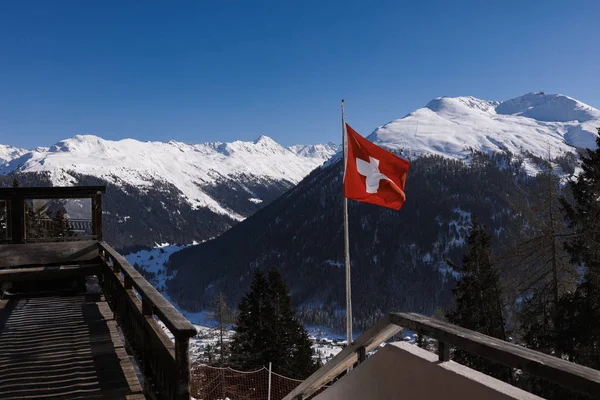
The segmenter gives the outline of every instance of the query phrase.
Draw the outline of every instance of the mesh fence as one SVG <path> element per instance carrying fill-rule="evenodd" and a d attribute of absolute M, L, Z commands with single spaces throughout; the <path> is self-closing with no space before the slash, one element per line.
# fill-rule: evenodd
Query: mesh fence
<path fill-rule="evenodd" d="M 191 396 L 197 400 L 268 400 L 269 372 L 266 367 L 253 371 L 240 371 L 227 367 L 215 367 L 204 365 L 195 365 L 191 372 Z M 270 400 L 281 400 L 303 381 L 290 378 L 271 372 L 271 387 Z M 315 395 L 326 389 L 322 388 Z"/>

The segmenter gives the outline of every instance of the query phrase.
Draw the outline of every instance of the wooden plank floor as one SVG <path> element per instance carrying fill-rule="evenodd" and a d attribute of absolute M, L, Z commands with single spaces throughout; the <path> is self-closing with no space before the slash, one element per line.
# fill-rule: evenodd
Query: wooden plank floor
<path fill-rule="evenodd" d="M 121 399 L 136 400 L 143 399 L 142 390 L 133 367 L 118 335 L 117 326 L 107 302 L 86 300 L 84 295 L 13 299 L 0 301 L 0 399 Z"/>

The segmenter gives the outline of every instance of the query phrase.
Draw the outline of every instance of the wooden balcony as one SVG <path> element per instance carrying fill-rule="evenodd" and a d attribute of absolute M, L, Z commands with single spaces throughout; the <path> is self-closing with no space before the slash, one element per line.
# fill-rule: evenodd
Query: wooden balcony
<path fill-rule="evenodd" d="M 102 239 L 102 195 L 105 187 L 74 187 L 70 188 L 18 188 L 0 189 L 0 251 L 0 399 L 189 399 L 189 338 L 196 334 L 195 328 L 119 254 Z M 87 204 L 90 208 L 88 220 L 79 218 L 71 221 L 61 202 L 66 199 L 75 200 L 78 209 Z M 32 200 L 46 199 L 57 212 L 32 213 Z M 164 332 L 161 323 L 175 336 L 174 344 Z"/>

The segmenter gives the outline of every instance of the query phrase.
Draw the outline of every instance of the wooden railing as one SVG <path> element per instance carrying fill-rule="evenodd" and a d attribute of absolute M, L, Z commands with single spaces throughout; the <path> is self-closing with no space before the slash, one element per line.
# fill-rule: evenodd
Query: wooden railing
<path fill-rule="evenodd" d="M 189 363 L 189 339 L 198 333 L 193 325 L 186 319 L 136 270 L 118 253 L 104 242 L 99 242 L 103 291 L 117 318 L 144 376 L 144 392 L 158 399 L 189 399 L 190 368 Z M 174 346 L 159 324 L 156 317 L 166 326 L 175 338 Z"/>
<path fill-rule="evenodd" d="M 92 274 L 97 274 L 101 282 L 104 295 L 114 313 L 139 366 L 143 377 L 144 392 L 148 398 L 175 400 L 189 399 L 190 368 L 189 363 L 189 339 L 198 333 L 193 325 L 184 317 L 118 253 L 102 240 L 102 194 L 106 191 L 104 186 L 75 187 L 0 188 L 0 200 L 6 201 L 0 225 L 5 231 L 0 243 L 4 243 L 0 260 L 0 283 L 21 281 L 54 280 L 61 278 L 83 277 Z M 91 199 L 91 220 L 61 220 L 61 228 L 73 231 L 84 231 L 75 236 L 65 235 L 58 237 L 28 237 L 27 227 L 26 202 L 35 199 Z M 36 219 L 36 223 L 43 231 L 56 232 L 56 222 L 43 217 Z M 159 323 L 159 319 L 174 336 L 174 345 Z"/>
<path fill-rule="evenodd" d="M 87 240 L 92 239 L 103 240 L 102 225 L 102 195 L 106 190 L 105 186 L 82 186 L 78 187 L 32 187 L 0 188 L 0 200 L 6 201 L 6 221 L 2 221 L 5 231 L 0 237 L 0 243 L 8 243 L 17 244 L 29 242 L 61 241 L 74 240 Z M 70 237 L 66 236 L 55 238 L 28 238 L 26 226 L 26 201 L 36 199 L 91 199 L 91 222 L 73 221 L 74 229 L 84 229 L 92 233 L 88 236 L 79 235 Z M 43 219 L 42 223 L 49 229 L 54 225 Z"/>
<path fill-rule="evenodd" d="M 438 353 L 440 362 L 449 361 L 451 347 L 459 348 L 468 352 L 520 370 L 533 376 L 553 382 L 580 393 L 592 396 L 592 398 L 600 398 L 600 371 L 589 368 L 466 329 L 432 318 L 412 313 L 391 313 L 361 335 L 284 398 L 284 400 L 294 400 L 307 398 L 316 391 L 356 363 L 360 363 L 366 359 L 366 354 L 405 328 L 438 340 Z"/>

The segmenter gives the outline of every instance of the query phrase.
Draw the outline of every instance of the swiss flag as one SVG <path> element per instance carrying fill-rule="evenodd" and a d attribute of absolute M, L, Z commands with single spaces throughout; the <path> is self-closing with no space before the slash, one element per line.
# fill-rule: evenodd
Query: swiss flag
<path fill-rule="evenodd" d="M 362 202 L 370 203 L 398 210 L 402 207 L 406 199 L 404 191 L 405 183 L 410 163 L 403 159 L 363 138 L 346 123 L 348 150 L 348 154 L 344 184 L 344 194 L 346 198 Z"/>

